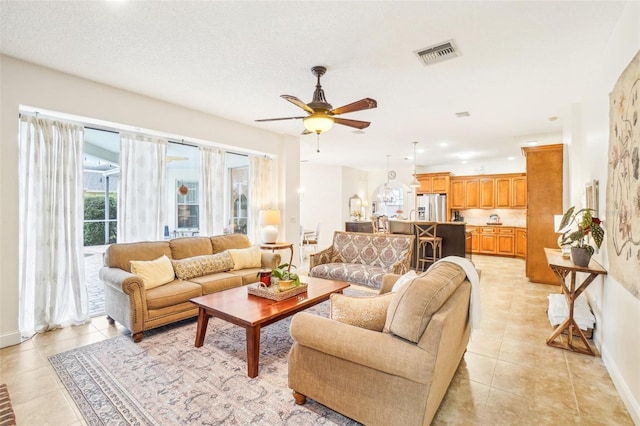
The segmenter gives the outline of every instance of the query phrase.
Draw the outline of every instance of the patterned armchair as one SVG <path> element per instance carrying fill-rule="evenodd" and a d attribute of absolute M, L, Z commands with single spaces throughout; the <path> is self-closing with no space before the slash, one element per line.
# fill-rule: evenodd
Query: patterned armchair
<path fill-rule="evenodd" d="M 335 231 L 332 246 L 310 256 L 310 276 L 345 281 L 378 289 L 382 287 L 382 278 L 386 273 L 403 274 L 409 270 L 414 240 L 414 235 L 373 234 Z"/>

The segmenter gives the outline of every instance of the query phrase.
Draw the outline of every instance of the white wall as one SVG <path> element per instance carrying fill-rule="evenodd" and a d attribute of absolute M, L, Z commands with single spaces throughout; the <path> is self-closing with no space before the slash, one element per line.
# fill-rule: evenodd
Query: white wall
<path fill-rule="evenodd" d="M 602 64 L 601 72 L 587 88 L 581 102 L 569 107 L 571 116 L 563 137 L 568 146 L 569 182 L 564 184 L 566 189 L 570 188 L 569 203 L 583 205 L 584 185 L 588 180 L 597 179 L 600 184 L 600 195 L 598 209 L 602 218 L 611 217 L 616 213 L 605 205 L 608 167 L 609 111 L 609 95 L 620 75 L 640 48 L 640 2 L 628 2 L 624 12 L 606 49 L 597 61 Z M 592 284 L 587 292 L 598 321 L 594 338 L 601 351 L 603 360 L 619 392 L 636 424 L 640 424 L 640 327 L 640 300 L 634 297 L 618 282 L 608 275 Z M 608 254 L 605 243 L 596 258 L 605 268 L 609 268 Z M 635 267 L 640 275 L 640 268 Z"/>
<path fill-rule="evenodd" d="M 3 229 L 0 247 L 0 347 L 19 343 L 18 320 L 18 148 L 17 143 L 19 106 L 23 105 L 147 129 L 195 140 L 208 141 L 221 147 L 233 147 L 235 151 L 270 154 L 278 158 L 279 189 L 278 202 L 287 219 L 282 238 L 288 241 L 298 241 L 299 216 L 297 187 L 299 180 L 299 138 L 287 137 L 140 95 L 90 81 L 4 56 L 0 56 L 0 86 L 1 90 L 0 119 L 0 180 L 6 184 L 0 186 L 0 197 L 3 201 L 0 217 Z"/>

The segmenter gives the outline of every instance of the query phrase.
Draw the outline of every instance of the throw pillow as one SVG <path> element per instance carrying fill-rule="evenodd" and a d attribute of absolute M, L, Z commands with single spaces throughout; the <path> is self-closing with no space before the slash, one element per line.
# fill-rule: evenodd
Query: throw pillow
<path fill-rule="evenodd" d="M 385 324 L 387 313 L 387 309 L 394 295 L 391 293 L 369 297 L 353 297 L 335 293 L 330 296 L 331 305 L 330 314 L 330 318 L 340 322 L 376 331 L 382 331 Z"/>
<path fill-rule="evenodd" d="M 389 306 L 384 330 L 415 343 L 419 341 L 432 317 L 456 290 L 466 277 L 464 270 L 453 263 L 444 262 L 435 264 L 429 268 L 427 272 L 413 280 L 396 292 Z"/>
<path fill-rule="evenodd" d="M 415 270 L 412 270 L 400 276 L 394 284 L 391 290 L 391 292 L 396 292 L 398 291 L 416 277 L 417 275 Z"/>
<path fill-rule="evenodd" d="M 193 278 L 215 273 L 228 271 L 234 268 L 234 263 L 230 254 L 226 252 L 218 253 L 217 254 L 196 256 L 184 259 L 171 261 L 177 277 L 183 280 L 187 280 Z"/>
<path fill-rule="evenodd" d="M 132 273 L 142 278 L 145 289 L 151 289 L 169 283 L 175 279 L 175 275 L 171 261 L 166 255 L 164 255 L 154 260 L 148 261 L 130 261 L 131 269 Z"/>
<path fill-rule="evenodd" d="M 254 246 L 244 249 L 228 249 L 227 251 L 233 260 L 234 265 L 233 270 L 237 270 L 249 268 L 259 268 L 261 265 L 261 251 L 259 246 Z"/>

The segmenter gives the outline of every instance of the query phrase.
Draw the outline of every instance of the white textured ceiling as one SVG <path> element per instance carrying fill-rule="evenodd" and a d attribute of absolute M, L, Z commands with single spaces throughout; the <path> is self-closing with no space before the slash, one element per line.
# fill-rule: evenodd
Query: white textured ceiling
<path fill-rule="evenodd" d="M 600 70 L 599 58 L 624 6 L 624 2 L 553 2 L 374 2 L 352 1 L 241 2 L 25 1 L 1 1 L 1 53 L 44 66 L 279 133 L 299 135 L 303 128 L 301 120 L 255 123 L 254 119 L 305 115 L 303 111 L 278 96 L 289 93 L 309 103 L 316 81 L 309 68 L 318 64 L 329 68 L 322 81 L 327 100 L 336 107 L 367 97 L 377 99 L 379 108 L 341 116 L 373 122 L 364 134 L 355 134 L 351 128 L 338 125 L 320 137 L 321 153 L 315 153 L 316 135 L 300 136 L 301 159 L 319 163 L 339 164 L 364 169 L 384 169 L 389 153 L 391 164 L 407 164 L 403 157 L 412 154 L 414 140 L 426 151 L 418 156 L 419 166 L 455 163 L 462 152 L 477 160 L 519 156 L 522 144 L 529 136 L 562 131 L 563 112 L 585 92 L 587 83 Z M 412 52 L 453 38 L 462 56 L 425 68 Z M 457 118 L 454 113 L 468 110 L 470 117 Z"/>

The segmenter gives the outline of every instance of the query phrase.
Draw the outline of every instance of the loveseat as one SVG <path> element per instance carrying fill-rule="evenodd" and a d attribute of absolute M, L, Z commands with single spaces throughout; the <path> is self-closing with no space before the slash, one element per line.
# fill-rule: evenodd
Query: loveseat
<path fill-rule="evenodd" d="M 399 275 L 385 275 L 380 295 L 369 297 L 357 297 L 342 295 L 331 295 L 331 319 L 304 312 L 296 314 L 292 319 L 290 330 L 294 342 L 289 352 L 288 365 L 288 385 L 293 390 L 296 403 L 303 405 L 308 397 L 363 424 L 372 425 L 429 425 L 438 409 L 466 349 L 470 333 L 470 304 L 471 284 L 464 270 L 454 263 L 440 262 L 411 280 L 396 292 L 390 292 Z"/>
<path fill-rule="evenodd" d="M 280 262 L 280 254 L 262 251 L 256 246 L 252 246 L 248 238 L 242 233 L 208 237 L 186 237 L 163 241 L 111 244 L 104 253 L 104 265 L 99 274 L 105 286 L 105 310 L 110 324 L 116 321 L 129 329 L 135 342 L 141 341 L 144 331 L 197 315 L 199 309 L 188 300 L 192 298 L 257 281 L 256 274 L 262 268 L 275 268 Z"/>
<path fill-rule="evenodd" d="M 310 276 L 328 279 L 340 280 L 362 285 L 376 289 L 380 289 L 382 285 L 382 278 L 386 273 L 403 274 L 409 270 L 413 246 L 414 236 L 410 235 L 378 234 L 335 231 L 331 247 L 310 255 Z"/>

